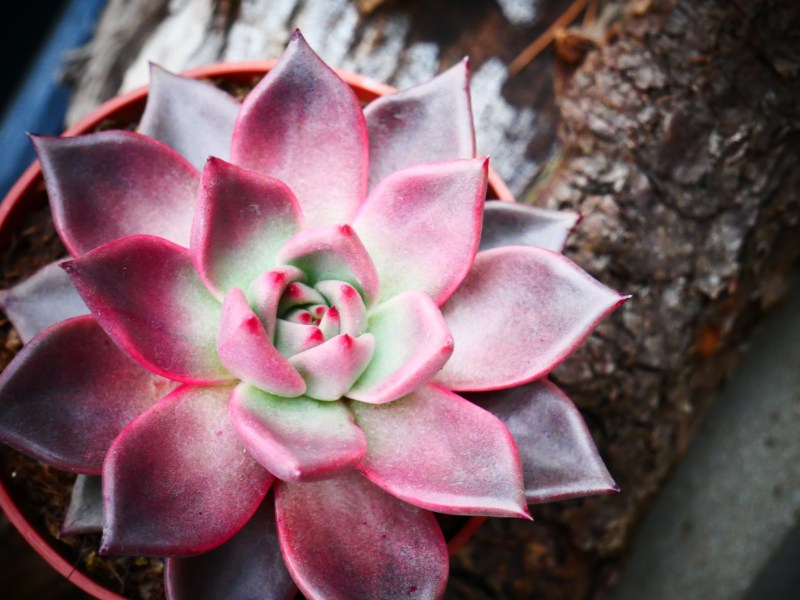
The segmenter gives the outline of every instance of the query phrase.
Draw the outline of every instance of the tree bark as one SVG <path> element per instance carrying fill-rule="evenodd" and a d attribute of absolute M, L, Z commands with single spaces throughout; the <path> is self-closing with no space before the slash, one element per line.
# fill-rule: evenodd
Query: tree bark
<path fill-rule="evenodd" d="M 552 92 L 550 55 L 541 58 L 515 78 L 508 78 L 504 66 L 570 2 L 552 1 L 528 21 L 518 8 L 527 2 L 361 2 L 362 11 L 345 1 L 174 1 L 160 14 L 155 2 L 112 2 L 85 59 L 72 117 L 114 93 L 120 80 L 128 87 L 141 83 L 146 57 L 178 70 L 203 62 L 276 56 L 296 23 L 328 62 L 402 87 L 423 80 L 467 54 L 472 56 L 474 101 L 480 150 L 492 154 L 493 165 L 522 199 L 547 206 L 578 209 L 585 217 L 568 246 L 568 255 L 603 282 L 635 296 L 553 375 L 581 408 L 622 492 L 617 495 L 531 507 L 536 522 L 491 519 L 452 561 L 449 598 L 585 598 L 600 595 L 615 578 L 637 519 L 685 448 L 718 385 L 735 366 L 750 328 L 785 294 L 788 273 L 799 252 L 800 43 L 800 6 L 793 0 L 638 0 L 578 65 L 563 71 L 558 98 Z M 116 14 L 133 4 L 147 5 L 164 19 L 147 36 L 127 34 L 121 52 L 109 57 L 114 35 L 120 36 Z M 128 23 L 133 32 L 144 31 L 138 23 Z"/>

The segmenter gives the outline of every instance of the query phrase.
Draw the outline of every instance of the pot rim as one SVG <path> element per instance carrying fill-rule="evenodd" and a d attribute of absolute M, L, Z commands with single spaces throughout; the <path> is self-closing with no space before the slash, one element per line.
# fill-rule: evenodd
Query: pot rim
<path fill-rule="evenodd" d="M 125 600 L 124 598 L 98 583 L 66 560 L 25 516 L 9 493 L 4 476 L 0 472 L 0 507 L 29 545 L 57 571 L 82 590 L 102 600 Z M 121 110 L 130 109 L 138 104 L 144 105 L 148 91 L 148 86 L 143 86 L 108 100 L 66 130 L 61 136 L 69 137 L 87 133 Z M 41 168 L 38 159 L 28 167 L 9 190 L 0 205 L 0 239 L 9 234 L 6 229 L 13 228 L 13 216 L 18 217 L 24 207 L 20 207 L 20 200 L 32 192 L 39 183 L 43 181 Z M 278 61 L 273 59 L 260 61 L 219 62 L 184 71 L 182 75 L 197 79 L 222 77 L 244 81 L 263 76 L 273 68 Z M 368 102 L 378 97 L 395 92 L 395 88 L 355 73 L 338 69 L 333 70 L 350 86 L 362 102 Z M 451 556 L 468 540 L 487 518 L 473 515 L 447 543 L 448 551 Z M 500 201 L 515 202 L 514 197 L 501 178 L 490 166 L 488 177 L 489 187 Z"/>

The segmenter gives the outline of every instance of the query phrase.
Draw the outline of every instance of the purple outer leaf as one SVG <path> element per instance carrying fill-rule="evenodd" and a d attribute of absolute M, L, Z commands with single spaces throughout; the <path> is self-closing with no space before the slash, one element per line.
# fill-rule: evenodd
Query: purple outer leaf
<path fill-rule="evenodd" d="M 230 421 L 228 405 L 232 387 L 182 386 L 127 426 L 110 448 L 103 469 L 105 516 L 101 553 L 177 556 L 206 552 L 224 543 L 245 525 L 261 503 L 274 478 L 243 449 Z"/>
<path fill-rule="evenodd" d="M 295 266 L 308 276 L 310 284 L 326 280 L 336 280 L 349 283 L 361 291 L 367 306 L 375 302 L 380 294 L 378 273 L 366 249 L 353 228 L 348 225 L 335 225 L 304 230 L 290 239 L 280 251 L 277 259 L 279 263 Z"/>
<path fill-rule="evenodd" d="M 233 537 L 223 545 L 207 553 L 193 557 L 167 558 L 164 578 L 169 600 L 265 600 L 290 600 L 296 594 L 296 588 L 285 566 L 280 550 L 275 521 L 275 513 L 273 497 L 270 493 L 247 524 Z"/>
<path fill-rule="evenodd" d="M 411 392 L 427 382 L 441 369 L 453 352 L 453 339 L 440 312 L 432 300 L 422 292 L 406 292 L 378 306 L 369 317 L 368 331 L 375 337 L 375 349 L 372 359 L 364 373 L 346 395 L 350 398 L 364 402 L 379 404 L 395 400 Z"/>
<path fill-rule="evenodd" d="M 271 393 L 288 397 L 299 396 L 305 392 L 306 385 L 301 376 L 283 355 L 281 355 L 269 339 L 262 323 L 249 306 L 243 292 L 238 288 L 234 288 L 227 295 L 224 302 L 217 340 L 217 350 L 221 361 L 229 371 L 240 379 Z"/>
<path fill-rule="evenodd" d="M 340 402 L 321 402 L 305 397 L 287 399 L 271 395 L 246 384 L 240 384 L 233 393 L 230 409 L 232 422 L 239 438 L 250 454 L 275 476 L 286 481 L 310 481 L 334 477 L 345 471 L 352 470 L 362 459 L 366 450 L 366 442 L 363 432 L 356 426 L 348 409 Z"/>
<path fill-rule="evenodd" d="M 48 327 L 69 318 L 89 314 L 88 309 L 78 294 L 69 277 L 60 266 L 61 261 L 57 261 L 42 268 L 27 279 L 8 290 L 0 291 L 0 305 L 17 331 L 22 342 L 27 343 L 36 335 Z"/>
<path fill-rule="evenodd" d="M 381 282 L 381 299 L 385 301 L 405 291 L 414 290 L 426 293 L 438 304 L 444 302 L 459 285 L 468 272 L 474 258 L 481 235 L 482 212 L 486 194 L 488 159 L 471 159 L 419 165 L 396 172 L 381 182 L 370 195 L 354 221 L 353 226 L 374 261 Z"/>
<path fill-rule="evenodd" d="M 442 307 L 442 313 L 455 339 L 455 352 L 435 381 L 453 390 L 481 391 L 511 387 L 539 378 L 555 367 L 589 335 L 599 321 L 627 299 L 601 284 L 563 256 L 540 248 L 511 246 L 478 253 L 472 269 L 461 286 Z"/>
<path fill-rule="evenodd" d="M 373 336 L 367 333 L 355 338 L 347 334 L 338 335 L 312 348 L 291 357 L 290 362 L 304 378 L 307 386 L 306 395 L 315 399 L 328 401 L 337 400 L 347 393 L 366 368 L 373 354 L 375 345 Z"/>
<path fill-rule="evenodd" d="M 108 448 L 113 440 L 128 423 L 174 389 L 175 384 L 144 369 L 119 350 L 91 316 L 81 316 L 61 322 L 44 331 L 23 348 L 0 375 L 0 441 L 43 462 L 65 470 L 99 475 Z"/>
<path fill-rule="evenodd" d="M 483 216 L 483 230 L 479 251 L 506 246 L 534 246 L 557 252 L 562 252 L 568 236 L 580 219 L 580 215 L 572 211 L 554 211 L 519 203 L 492 201 L 485 204 Z"/>
<path fill-rule="evenodd" d="M 176 75 L 151 63 L 149 88 L 146 107 L 138 129 L 144 135 L 157 139 L 175 150 L 199 170 L 210 155 L 229 160 L 230 144 L 240 106 L 237 100 L 210 83 Z"/>
<path fill-rule="evenodd" d="M 448 571 L 448 559 L 445 541 L 432 513 L 416 508 L 393 497 L 371 483 L 358 472 L 319 482 L 299 484 L 277 483 L 275 492 L 278 533 L 286 565 L 303 594 L 309 599 L 348 600 L 355 598 L 437 598 L 443 593 Z"/>
<path fill-rule="evenodd" d="M 541 380 L 507 390 L 470 394 L 469 398 L 487 409 L 505 423 L 517 444 L 520 455 L 525 483 L 525 493 L 528 503 L 539 503 L 595 494 L 616 492 L 618 488 L 606 469 L 583 419 L 575 406 L 559 388 L 547 380 Z"/>
<path fill-rule="evenodd" d="M 366 195 L 368 171 L 368 141 L 365 121 L 358 99 L 350 88 L 314 53 L 297 30 L 280 61 L 246 97 L 236 124 L 231 150 L 232 162 L 282 180 L 292 189 L 300 203 L 307 223 L 312 226 L 349 222 Z"/>
<path fill-rule="evenodd" d="M 274 265 L 277 252 L 287 240 L 302 228 L 302 213 L 292 192 L 280 181 L 240 168 L 216 158 L 209 158 L 202 175 L 199 196 L 192 232 L 191 248 L 196 269 L 211 292 L 220 300 L 233 287 L 247 288 L 256 277 Z"/>
<path fill-rule="evenodd" d="M 158 236 L 188 248 L 199 177 L 197 170 L 173 150 L 153 139 L 129 131 L 105 131 L 70 138 L 32 137 L 33 142 L 40 160 L 49 195 L 55 226 L 70 253 L 79 256 L 97 247 L 130 235 L 145 234 Z"/>
<path fill-rule="evenodd" d="M 61 536 L 70 536 L 82 534 L 102 532 L 103 522 L 103 510 L 102 481 L 101 477 L 97 476 L 79 474 L 74 484 L 69 505 L 61 529 Z"/>
<path fill-rule="evenodd" d="M 501 421 L 485 410 L 443 388 L 427 385 L 407 396 L 389 404 L 375 405 L 354 402 L 351 407 L 358 423 L 367 437 L 368 453 L 359 468 L 374 483 L 398 498 L 425 509 L 451 514 L 466 515 L 505 516 L 528 518 L 519 456 L 511 435 Z"/>
<path fill-rule="evenodd" d="M 213 383 L 230 380 L 231 376 L 221 364 L 217 355 L 215 341 L 222 307 L 209 293 L 195 272 L 189 251 L 160 238 L 148 236 L 132 236 L 106 245 L 63 265 L 84 300 L 105 330 L 123 350 L 147 368 L 168 378 L 187 383 Z"/>
<path fill-rule="evenodd" d="M 369 135 L 370 153 L 370 189 L 374 188 L 380 181 L 395 171 L 415 164 L 475 157 L 475 140 L 468 82 L 468 61 L 465 59 L 430 81 L 401 92 L 380 97 L 369 104 L 364 111 Z"/>

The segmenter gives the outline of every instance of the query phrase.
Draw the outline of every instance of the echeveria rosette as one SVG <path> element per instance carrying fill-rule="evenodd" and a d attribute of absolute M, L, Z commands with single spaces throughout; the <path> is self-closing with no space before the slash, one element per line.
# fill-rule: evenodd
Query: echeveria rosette
<path fill-rule="evenodd" d="M 447 581 L 446 543 L 431 513 L 528 517 L 527 504 L 615 489 L 575 406 L 544 378 L 623 299 L 558 254 L 577 217 L 497 202 L 484 206 L 489 162 L 476 157 L 465 61 L 418 88 L 378 99 L 362 110 L 351 89 L 295 34 L 282 60 L 240 104 L 210 85 L 154 69 L 151 92 L 139 132 L 102 132 L 71 139 L 35 138 L 57 229 L 74 258 L 62 265 L 75 288 L 52 266 L 0 297 L 10 317 L 30 341 L 0 377 L 0 439 L 50 464 L 82 474 L 64 532 L 103 530 L 102 552 L 168 555 L 166 578 L 170 598 L 199 598 L 235 588 L 270 598 L 286 597 L 293 580 L 309 598 L 437 597 Z"/>

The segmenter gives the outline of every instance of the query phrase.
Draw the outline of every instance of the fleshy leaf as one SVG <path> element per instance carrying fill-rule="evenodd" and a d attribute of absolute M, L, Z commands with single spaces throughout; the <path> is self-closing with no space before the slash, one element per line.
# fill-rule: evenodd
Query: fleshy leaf
<path fill-rule="evenodd" d="M 349 222 L 366 195 L 368 160 L 368 146 L 366 126 L 359 102 L 352 91 L 311 49 L 299 33 L 295 32 L 280 61 L 248 95 L 244 101 L 234 132 L 231 154 L 234 163 L 284 181 L 293 191 L 301 205 L 306 222 L 312 226 Z"/>
<path fill-rule="evenodd" d="M 475 142 L 468 81 L 468 64 L 466 59 L 430 81 L 401 92 L 380 97 L 369 104 L 364 111 L 368 128 L 370 149 L 370 189 L 374 188 L 381 180 L 397 170 L 416 164 L 475 157 Z"/>
<path fill-rule="evenodd" d="M 100 476 L 78 474 L 71 495 L 70 501 L 61 530 L 61 536 L 67 536 L 101 532 L 103 524 L 103 512 L 102 481 Z"/>
<path fill-rule="evenodd" d="M 358 472 L 323 481 L 299 484 L 276 483 L 276 509 L 278 533 L 286 565 L 303 594 L 309 598 L 324 598 L 328 600 L 350 600 L 354 598 L 438 598 L 443 593 L 448 571 L 448 558 L 445 542 L 432 513 L 412 506 L 388 494 L 370 482 Z"/>
<path fill-rule="evenodd" d="M 421 292 L 406 292 L 376 307 L 369 317 L 367 330 L 375 337 L 375 349 L 372 359 L 364 373 L 347 394 L 351 398 L 359 401 L 379 404 L 396 400 L 426 383 L 441 369 L 453 352 L 453 339 L 439 310 L 431 299 Z"/>
<path fill-rule="evenodd" d="M 230 151 L 230 143 L 240 105 L 234 98 L 208 82 L 180 76 L 165 70 L 155 64 L 151 64 L 147 104 L 138 129 L 141 134 L 157 139 L 173 149 L 200 170 L 209 156 L 215 156 L 228 161 Z"/>
<path fill-rule="evenodd" d="M 470 515 L 529 517 L 526 508 L 520 460 L 511 434 L 498 418 L 472 403 L 442 388 L 426 385 L 407 396 L 389 404 L 376 405 L 354 402 L 351 409 L 367 437 L 368 451 L 360 469 L 374 483 L 400 499 L 425 509 L 451 514 Z"/>
<path fill-rule="evenodd" d="M 274 478 L 243 449 L 231 423 L 228 406 L 232 387 L 183 386 L 165 398 L 129 425 L 112 444 L 103 468 L 105 516 L 101 553 L 182 556 L 206 552 L 224 543 L 245 525 L 262 501 Z"/>
<path fill-rule="evenodd" d="M 519 203 L 494 201 L 485 203 L 483 219 L 483 230 L 479 251 L 506 246 L 534 246 L 557 252 L 562 252 L 568 236 L 579 220 L 580 215 L 572 211 L 554 211 Z"/>
<path fill-rule="evenodd" d="M 245 526 L 234 537 L 219 547 L 200 556 L 167 558 L 165 562 L 165 583 L 170 600 L 285 600 L 290 600 L 297 590 L 285 566 L 280 550 L 275 521 L 274 501 L 270 493 Z"/>
<path fill-rule="evenodd" d="M 505 423 L 517 444 L 522 464 L 527 500 L 530 504 L 617 491 L 617 487 L 604 465 L 580 412 L 560 389 L 546 379 L 514 388 L 470 395 L 470 399 L 479 403 Z"/>
<path fill-rule="evenodd" d="M 146 370 L 119 350 L 91 316 L 81 316 L 59 323 L 44 331 L 23 348 L 0 375 L 0 440 L 41 461 L 65 470 L 99 475 L 107 449 L 113 440 L 128 423 L 174 389 L 175 384 Z"/>
<path fill-rule="evenodd" d="M 384 301 L 406 291 L 415 290 L 427 293 L 438 305 L 445 301 L 465 277 L 473 261 L 481 235 L 482 212 L 486 194 L 488 161 L 480 159 L 465 160 L 419 165 L 396 172 L 381 182 L 370 195 L 352 225 L 373 259 L 381 284 L 381 297 Z"/>
<path fill-rule="evenodd" d="M 292 192 L 280 181 L 236 166 L 216 158 L 210 158 L 202 174 L 198 204 L 193 225 L 191 247 L 196 268 L 209 289 L 220 301 L 233 286 L 247 289 L 256 277 L 274 266 L 277 252 L 289 238 L 300 230 L 302 225 L 302 214 Z"/>
<path fill-rule="evenodd" d="M 222 306 L 209 293 L 195 272 L 189 251 L 160 238 L 148 236 L 132 236 L 106 245 L 63 265 L 84 300 L 105 330 L 123 350 L 149 369 L 171 379 L 188 383 L 214 383 L 232 379 L 217 357 L 215 340 Z"/>
<path fill-rule="evenodd" d="M 325 337 L 319 327 L 313 325 L 293 322 L 282 319 L 278 319 L 276 323 L 275 346 L 281 354 L 288 357 L 317 346 L 325 341 Z"/>
<path fill-rule="evenodd" d="M 349 284 L 339 281 L 328 280 L 318 282 L 315 286 L 325 297 L 329 304 L 336 307 L 339 315 L 340 327 L 340 333 L 347 334 L 355 337 L 360 335 L 364 332 L 366 321 L 366 308 L 360 294 Z"/>
<path fill-rule="evenodd" d="M 67 138 L 37 136 L 32 138 L 41 163 L 56 228 L 69 251 L 77 257 L 97 247 L 130 235 L 145 234 L 159 236 L 185 247 L 189 245 L 192 217 L 200 175 L 187 161 L 171 149 L 157 141 L 133 132 L 113 130 Z"/>
<path fill-rule="evenodd" d="M 8 290 L 0 291 L 0 305 L 14 326 L 23 343 L 27 343 L 36 335 L 48 327 L 69 318 L 89 314 L 88 309 L 78 294 L 69 277 L 60 266 L 61 261 L 57 261 L 42 268 L 25 280 Z"/>
<path fill-rule="evenodd" d="M 221 361 L 230 372 L 240 379 L 271 393 L 288 397 L 299 396 L 305 392 L 306 386 L 301 376 L 283 355 L 273 346 L 260 320 L 250 308 L 243 292 L 238 288 L 233 288 L 227 295 L 223 304 L 222 313 L 217 340 L 217 349 Z"/>
<path fill-rule="evenodd" d="M 538 248 L 514 246 L 494 249 L 478 253 L 472 269 L 460 287 L 442 307 L 442 312 L 455 340 L 455 351 L 436 380 L 451 389 L 478 391 L 510 387 L 533 380 L 546 374 L 560 362 L 589 335 L 598 322 L 626 299 L 598 282 L 562 255 Z"/>
<path fill-rule="evenodd" d="M 347 393 L 366 368 L 374 352 L 375 343 L 372 335 L 366 334 L 354 338 L 347 334 L 343 334 L 334 337 L 315 347 L 293 356 L 289 360 L 305 380 L 307 388 L 306 395 L 319 400 L 337 400 Z"/>
<path fill-rule="evenodd" d="M 270 339 L 274 341 L 277 316 L 281 300 L 285 292 L 293 283 L 305 279 L 305 275 L 301 270 L 291 266 L 283 266 L 266 271 L 254 280 L 247 291 L 247 296 L 255 312 L 261 320 Z"/>
<path fill-rule="evenodd" d="M 363 458 L 366 448 L 366 443 L 363 432 L 356 426 L 348 409 L 340 402 L 321 402 L 305 397 L 287 399 L 271 395 L 246 384 L 240 384 L 233 393 L 230 410 L 233 425 L 241 441 L 253 457 L 278 478 L 287 481 L 309 481 L 334 477 L 345 471 L 353 469 Z"/>
<path fill-rule="evenodd" d="M 287 286 L 278 306 L 278 313 L 283 313 L 293 307 L 314 304 L 324 304 L 325 298 L 315 289 L 299 282 L 294 282 Z"/>
<path fill-rule="evenodd" d="M 370 306 L 379 296 L 379 280 L 377 271 L 367 251 L 355 231 L 348 225 L 337 225 L 304 230 L 290 239 L 278 254 L 278 263 L 295 266 L 305 273 L 310 284 L 326 280 L 336 280 L 352 284 L 363 294 L 366 305 Z"/>

